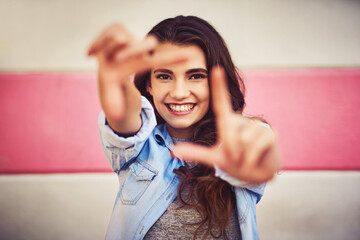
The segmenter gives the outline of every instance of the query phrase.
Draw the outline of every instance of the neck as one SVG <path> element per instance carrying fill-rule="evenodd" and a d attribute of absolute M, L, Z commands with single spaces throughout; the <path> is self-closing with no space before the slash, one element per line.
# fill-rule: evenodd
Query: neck
<path fill-rule="evenodd" d="M 184 128 L 178 129 L 180 128 L 174 128 L 167 124 L 166 125 L 167 129 L 169 133 L 172 138 L 186 139 L 190 139 L 192 137 L 194 126 L 186 127 L 188 128 Z"/>

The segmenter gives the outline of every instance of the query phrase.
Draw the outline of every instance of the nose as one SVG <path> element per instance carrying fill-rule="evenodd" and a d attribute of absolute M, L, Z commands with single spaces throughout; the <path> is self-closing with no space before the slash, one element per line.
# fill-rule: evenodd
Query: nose
<path fill-rule="evenodd" d="M 177 79 L 179 80 L 174 81 L 174 83 L 170 92 L 170 96 L 175 99 L 182 99 L 187 98 L 190 94 L 190 90 L 187 85 L 185 80 L 181 79 Z"/>

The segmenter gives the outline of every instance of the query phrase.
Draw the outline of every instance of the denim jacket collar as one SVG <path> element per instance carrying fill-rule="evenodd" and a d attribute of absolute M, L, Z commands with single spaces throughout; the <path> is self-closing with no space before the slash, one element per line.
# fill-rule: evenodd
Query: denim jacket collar
<path fill-rule="evenodd" d="M 171 149 L 173 147 L 174 143 L 170 135 L 167 130 L 166 125 L 167 124 L 160 124 L 162 125 L 157 125 L 159 126 L 155 128 L 153 132 L 154 138 L 158 143 L 159 145 L 167 147 L 169 149 Z"/>

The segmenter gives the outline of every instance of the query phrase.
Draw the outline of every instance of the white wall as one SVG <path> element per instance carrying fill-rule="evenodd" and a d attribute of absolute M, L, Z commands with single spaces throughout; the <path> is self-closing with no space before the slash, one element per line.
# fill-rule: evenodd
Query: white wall
<path fill-rule="evenodd" d="M 26 175 L 0 176 L 0 239 L 15 240 L 25 239 L 30 240 L 61 240 L 65 239 L 78 240 L 86 239 L 91 240 L 103 239 L 117 192 L 118 187 L 116 174 L 51 174 L 49 175 Z M 360 235 L 359 221 L 360 217 L 360 172 L 350 172 L 286 171 L 277 176 L 274 180 L 268 183 L 264 196 L 257 208 L 257 213 L 259 233 L 262 240 L 325 240 L 358 240 Z"/>
<path fill-rule="evenodd" d="M 95 69 L 95 62 L 86 58 L 86 50 L 93 38 L 106 26 L 114 22 L 123 22 L 139 37 L 143 37 L 150 28 L 164 18 L 171 17 L 181 14 L 186 15 L 197 15 L 204 18 L 214 25 L 223 36 L 230 48 L 236 63 L 240 68 L 335 67 L 349 67 L 360 66 L 360 0 L 319 0 L 313 1 L 291 0 L 254 0 L 250 1 L 240 0 L 180 0 L 170 1 L 160 0 L 146 1 L 134 0 L 130 1 L 124 0 L 84 0 L 80 1 L 64 0 L 60 1 L 52 0 L 1 0 L 0 5 L 0 71 L 86 71 Z"/>
<path fill-rule="evenodd" d="M 32 240 L 61 240 L 104 239 L 107 227 L 118 188 L 118 184 L 116 174 L 44 174 L 40 175 L 10 175 L 0 176 L 0 239 L 9 240 L 19 240 L 23 239 Z"/>
<path fill-rule="evenodd" d="M 196 15 L 204 18 L 215 26 L 227 42 L 237 65 L 242 69 L 251 68 L 360 67 L 360 0 L 254 0 L 250 1 L 240 0 L 185 0 L 177 1 L 155 0 L 151 1 L 99 0 L 75 0 L 0 0 L 0 72 L 15 72 L 36 71 L 43 72 L 96 71 L 95 61 L 86 57 L 86 50 L 93 38 L 106 26 L 114 22 L 123 22 L 139 37 L 143 37 L 152 26 L 164 18 L 179 15 Z M 53 174 L 48 175 L 0 175 L 0 239 L 103 239 L 118 187 L 115 174 Z M 259 228 L 262 239 L 312 239 L 360 239 L 360 213 L 359 172 L 286 172 L 268 185 L 265 195 L 258 208 L 258 216 Z M 0 136 L 0 142 L 5 140 Z"/>
<path fill-rule="evenodd" d="M 258 224 L 260 239 L 265 240 L 356 240 L 360 239 L 360 172 L 312 171 L 285 171 L 278 176 L 272 181 L 268 183 L 263 199 L 258 203 L 257 210 Z"/>

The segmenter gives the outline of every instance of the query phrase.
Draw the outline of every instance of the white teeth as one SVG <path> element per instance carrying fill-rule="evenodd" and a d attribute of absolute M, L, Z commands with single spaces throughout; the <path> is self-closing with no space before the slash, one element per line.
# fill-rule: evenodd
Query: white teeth
<path fill-rule="evenodd" d="M 177 104 L 170 104 L 168 105 L 171 110 L 175 112 L 183 112 L 190 111 L 194 106 L 194 104 L 185 104 L 181 105 Z"/>

